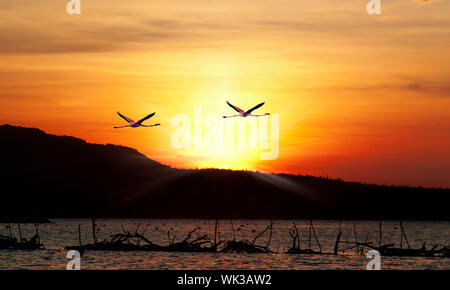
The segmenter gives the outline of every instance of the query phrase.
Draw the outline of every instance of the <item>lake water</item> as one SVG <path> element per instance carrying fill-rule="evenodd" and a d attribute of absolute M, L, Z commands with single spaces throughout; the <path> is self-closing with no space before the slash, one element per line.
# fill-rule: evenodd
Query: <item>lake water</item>
<path fill-rule="evenodd" d="M 81 259 L 81 269 L 196 269 L 201 270 L 210 269 L 351 269 L 358 270 L 365 269 L 369 259 L 355 254 L 353 249 L 341 255 L 291 255 L 282 253 L 291 246 L 292 240 L 288 232 L 294 221 L 300 232 L 302 248 L 308 248 L 309 232 L 309 221 L 301 220 L 274 220 L 272 237 L 270 248 L 277 253 L 271 254 L 186 253 L 162 252 L 126 252 L 86 251 Z M 78 225 L 81 225 L 83 244 L 92 242 L 91 221 L 87 219 L 53 219 L 55 223 L 39 225 L 41 240 L 46 249 L 37 251 L 18 251 L 0 250 L 0 269 L 65 269 L 67 262 L 65 246 L 78 244 Z M 110 219 L 100 219 L 96 221 L 98 240 L 108 239 L 111 234 L 127 231 L 134 232 L 138 226 L 139 233 L 146 228 L 145 236 L 153 242 L 162 245 L 168 245 L 168 230 L 176 241 L 180 241 L 196 226 L 200 227 L 199 232 L 194 234 L 208 234 L 214 236 L 214 220 Z M 450 222 L 424 222 L 410 221 L 403 223 L 411 247 L 418 248 L 426 241 L 429 249 L 433 244 L 450 245 Z M 398 257 L 381 257 L 381 269 L 450 269 L 450 258 Z M 379 223 L 375 221 L 344 221 L 342 225 L 343 234 L 341 241 L 354 241 L 353 226 L 355 223 L 359 242 L 366 239 L 378 244 L 379 234 Z M 340 222 L 332 220 L 314 221 L 314 226 L 323 251 L 332 253 Z M 269 224 L 269 220 L 234 220 L 233 223 L 237 240 L 246 239 L 251 240 Z M 382 243 L 395 243 L 398 247 L 400 239 L 400 227 L 398 222 L 390 221 L 382 221 Z M 219 220 L 220 240 L 234 239 L 230 220 Z M 34 224 L 21 225 L 22 237 L 29 238 L 35 233 Z M 268 232 L 257 240 L 256 244 L 263 245 L 267 244 Z M 0 234 L 8 236 L 9 230 L 6 224 L 0 224 Z M 12 228 L 14 236 L 19 237 L 17 225 L 13 223 Z M 344 249 L 353 245 L 341 243 L 339 249 Z M 319 249 L 313 238 L 312 249 Z"/>

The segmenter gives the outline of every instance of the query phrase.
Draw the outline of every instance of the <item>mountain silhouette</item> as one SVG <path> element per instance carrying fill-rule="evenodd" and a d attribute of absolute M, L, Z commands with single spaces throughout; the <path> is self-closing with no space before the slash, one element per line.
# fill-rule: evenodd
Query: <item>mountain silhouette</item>
<path fill-rule="evenodd" d="M 301 175 L 275 174 L 264 174 L 255 172 L 212 169 L 178 169 L 169 167 L 152 160 L 135 150 L 124 146 L 92 144 L 80 139 L 68 136 L 58 136 L 47 134 L 39 129 L 2 125 L 0 129 L 0 147 L 1 163 L 0 170 L 1 194 L 0 219 L 75 217 L 118 217 L 175 218 L 263 218 L 354 219 L 385 219 L 450 220 L 450 189 L 374 185 Z"/>

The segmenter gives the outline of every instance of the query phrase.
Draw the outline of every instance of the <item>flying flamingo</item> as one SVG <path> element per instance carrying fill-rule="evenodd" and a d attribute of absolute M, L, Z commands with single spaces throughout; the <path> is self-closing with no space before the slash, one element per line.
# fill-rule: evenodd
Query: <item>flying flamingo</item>
<path fill-rule="evenodd" d="M 257 115 L 251 114 L 251 112 L 259 108 L 264 105 L 265 102 L 259 104 L 252 108 L 247 111 L 245 111 L 233 105 L 227 101 L 227 104 L 239 113 L 238 115 L 224 116 L 223 117 L 223 118 L 242 117 L 246 117 L 250 116 L 257 117 L 271 115 L 268 113 Z"/>
<path fill-rule="evenodd" d="M 153 125 L 143 125 L 142 122 L 154 116 L 155 114 L 155 112 L 143 118 L 136 122 L 129 118 L 123 115 L 119 112 L 117 112 L 119 116 L 129 123 L 129 125 L 121 126 L 116 126 L 113 128 L 118 128 L 131 127 L 135 128 L 140 127 L 151 127 L 158 126 L 161 124 L 157 123 Z"/>

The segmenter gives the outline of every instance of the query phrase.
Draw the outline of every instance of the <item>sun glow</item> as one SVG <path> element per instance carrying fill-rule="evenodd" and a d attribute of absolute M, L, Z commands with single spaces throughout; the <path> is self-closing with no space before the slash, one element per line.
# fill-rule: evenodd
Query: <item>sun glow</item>
<path fill-rule="evenodd" d="M 201 107 L 196 106 L 194 109 L 194 116 L 192 117 L 186 114 L 175 115 L 171 120 L 171 124 L 174 130 L 171 137 L 173 152 L 181 158 L 190 159 L 196 168 L 206 168 L 217 167 L 229 169 L 244 170 L 254 170 L 257 161 L 264 160 L 272 160 L 278 158 L 279 144 L 279 132 L 278 115 L 265 116 L 261 117 L 250 117 L 244 118 L 240 117 L 224 119 L 221 115 L 213 114 L 208 114 L 204 115 Z"/>
<path fill-rule="evenodd" d="M 213 151 L 209 152 L 193 150 L 187 154 L 194 159 L 194 168 L 217 168 L 221 169 L 242 170 L 248 170 L 252 171 L 255 170 L 255 166 L 259 158 L 259 152 L 251 152 L 247 150 L 241 152 L 237 151 L 231 152 L 221 151 Z"/>

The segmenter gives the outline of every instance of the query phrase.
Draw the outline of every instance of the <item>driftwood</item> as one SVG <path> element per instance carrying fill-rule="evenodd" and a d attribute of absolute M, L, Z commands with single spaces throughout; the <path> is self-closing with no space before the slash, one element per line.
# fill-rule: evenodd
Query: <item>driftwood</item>
<path fill-rule="evenodd" d="M 270 245 L 273 232 L 273 221 L 262 231 L 255 236 L 251 242 L 247 240 L 237 241 L 234 239 L 229 241 L 223 242 L 225 246 L 218 251 L 225 253 L 272 253 L 269 247 Z M 265 246 L 256 245 L 256 241 L 269 230 L 269 236 Z"/>
<path fill-rule="evenodd" d="M 309 232 L 308 249 L 302 249 L 300 246 L 300 237 L 298 229 L 295 223 L 293 223 L 293 228 L 289 230 L 289 235 L 291 236 L 292 240 L 292 246 L 284 253 L 289 254 L 328 254 L 322 252 L 322 249 L 314 228 L 314 227 L 311 220 L 310 223 Z M 312 250 L 311 248 L 312 234 L 314 234 L 315 239 L 319 248 L 319 251 Z"/>
<path fill-rule="evenodd" d="M 438 245 L 434 245 L 431 249 L 426 249 L 426 242 L 424 242 L 421 248 L 396 248 L 394 244 L 386 244 L 379 246 L 381 247 L 374 246 L 370 243 L 358 243 L 359 246 L 363 246 L 379 251 L 381 256 L 402 256 L 421 257 L 419 256 L 426 257 L 450 257 L 450 247 L 448 246 L 442 247 L 441 249 L 437 249 Z"/>
<path fill-rule="evenodd" d="M 434 250 L 433 252 L 435 256 L 446 257 L 450 257 L 450 246 L 445 246 L 438 250 Z"/>
<path fill-rule="evenodd" d="M 145 232 L 148 228 L 148 224 L 140 234 L 137 226 L 135 233 L 126 232 L 124 228 L 122 233 L 111 235 L 109 241 L 95 242 L 91 244 L 82 245 L 80 227 L 78 231 L 79 246 L 67 246 L 66 249 L 72 249 L 80 251 L 82 253 L 87 250 L 96 251 L 155 251 L 178 252 L 209 252 L 232 253 L 275 253 L 269 249 L 273 232 L 273 225 L 272 221 L 265 229 L 258 233 L 250 240 L 244 238 L 238 242 L 233 234 L 233 240 L 221 241 L 218 226 L 217 220 L 214 229 L 214 235 L 212 239 L 209 235 L 194 235 L 200 228 L 196 227 L 188 233 L 183 240 L 176 242 L 174 235 L 172 238 L 170 230 L 167 232 L 169 241 L 167 246 L 155 244 L 145 237 Z M 356 231 L 356 225 L 353 226 L 354 236 L 354 241 L 341 241 L 342 231 L 342 221 L 339 227 L 334 247 L 333 253 L 329 253 L 323 252 L 317 235 L 311 220 L 310 222 L 309 231 L 309 248 L 301 248 L 301 244 L 300 233 L 295 223 L 289 231 L 292 241 L 292 245 L 284 254 L 306 254 L 310 255 L 321 254 L 332 254 L 337 255 L 351 249 L 356 249 L 357 254 L 363 255 L 366 248 L 373 249 L 379 251 L 382 256 L 412 256 L 435 257 L 450 257 L 450 246 L 444 246 L 440 248 L 436 245 L 429 249 L 426 248 L 426 243 L 423 243 L 422 248 L 410 248 L 403 225 L 401 225 L 401 242 L 405 241 L 409 248 L 398 248 L 393 244 L 381 244 L 382 237 L 380 228 L 380 233 L 377 247 L 368 241 L 368 235 L 359 242 Z M 43 248 L 39 241 L 38 233 L 29 241 L 23 238 L 20 243 L 10 232 L 10 237 L 0 236 L 0 249 L 6 248 L 21 249 L 34 249 Z M 267 241 L 264 246 L 255 244 L 266 232 L 268 235 Z M 312 240 L 313 236 L 316 241 L 319 251 L 311 249 Z M 351 244 L 351 247 L 339 249 L 339 244 Z"/>
<path fill-rule="evenodd" d="M 199 226 L 190 231 L 187 235 L 183 241 L 175 243 L 173 240 L 167 247 L 163 247 L 161 251 L 176 252 L 215 252 L 217 247 L 217 243 L 215 240 L 213 245 L 207 235 L 203 235 L 191 240 L 192 234 L 198 230 L 199 230 Z M 206 244 L 210 244 L 210 246 L 205 246 Z"/>
<path fill-rule="evenodd" d="M 71 250 L 77 250 L 83 252 L 87 250 L 94 251 L 159 251 L 162 247 L 153 243 L 143 236 L 137 233 L 132 234 L 128 232 L 129 233 L 124 234 L 120 233 L 118 234 L 112 235 L 110 241 L 95 242 L 91 244 L 82 245 L 76 246 L 68 246 L 64 249 Z M 136 239 L 145 241 L 147 243 L 141 246 L 135 242 Z"/>
<path fill-rule="evenodd" d="M 380 253 L 381 256 L 399 256 L 422 257 L 450 257 L 450 246 L 444 246 L 438 250 L 438 245 L 434 245 L 431 249 L 427 249 L 425 241 L 420 248 L 411 248 L 404 228 L 402 222 L 400 222 L 400 247 L 395 247 L 395 244 L 382 244 L 382 232 L 381 221 L 379 227 L 379 233 L 378 246 L 374 246 L 370 241 L 369 243 L 367 235 L 364 242 L 358 242 L 356 234 L 356 226 L 354 225 L 355 242 L 341 242 L 355 245 L 344 250 L 356 248 L 358 254 L 363 255 L 365 247 L 376 250 Z M 403 240 L 405 240 L 408 248 L 403 248 Z"/>
<path fill-rule="evenodd" d="M 333 254 L 336 255 L 338 254 L 339 245 L 340 239 L 342 235 L 342 229 L 341 231 L 342 225 L 342 221 L 341 221 L 338 232 L 334 248 Z"/>
<path fill-rule="evenodd" d="M 382 236 L 381 222 L 380 221 L 379 230 L 379 247 L 374 246 L 370 243 L 366 242 L 364 243 L 360 243 L 356 242 L 356 247 L 361 245 L 379 251 L 381 256 L 410 256 L 417 257 L 421 256 L 428 257 L 450 257 L 450 246 L 445 246 L 438 250 L 438 245 L 434 245 L 431 249 L 426 249 L 426 242 L 423 243 L 421 248 L 411 248 L 402 222 L 400 222 L 400 247 L 398 248 L 393 244 L 381 244 Z M 408 248 L 403 248 L 403 238 L 406 243 Z"/>
<path fill-rule="evenodd" d="M 220 252 L 227 253 L 269 253 L 268 249 L 264 247 L 256 246 L 252 244 L 247 241 L 239 241 L 231 240 L 226 242 L 224 248 L 221 249 Z"/>
<path fill-rule="evenodd" d="M 356 228 L 356 224 L 353 224 L 354 239 L 356 244 L 356 249 L 355 249 L 357 254 L 361 253 L 360 252 L 359 249 L 358 240 Z"/>
<path fill-rule="evenodd" d="M 36 234 L 29 239 L 23 238 L 20 228 L 20 224 L 18 224 L 19 234 L 19 239 L 12 235 L 11 225 L 8 225 L 10 235 L 9 237 L 0 235 L 0 251 L 5 249 L 10 250 L 37 250 L 44 249 L 44 247 L 41 243 L 39 234 L 37 224 L 35 224 Z"/>
<path fill-rule="evenodd" d="M 81 241 L 79 246 L 68 246 L 64 249 L 71 250 L 76 250 L 83 252 L 87 250 L 94 251 L 156 251 L 179 252 L 202 252 L 215 251 L 214 247 L 206 247 L 205 244 L 210 243 L 209 239 L 206 235 L 200 236 L 190 241 L 192 234 L 200 228 L 197 227 L 188 234 L 185 239 L 180 242 L 174 242 L 175 236 L 172 240 L 169 235 L 169 246 L 163 246 L 153 243 L 142 234 L 146 231 L 139 233 L 137 231 L 133 234 L 129 232 L 116 234 L 111 236 L 109 241 L 105 240 L 101 242 L 95 242 L 91 244 L 81 245 Z"/>

